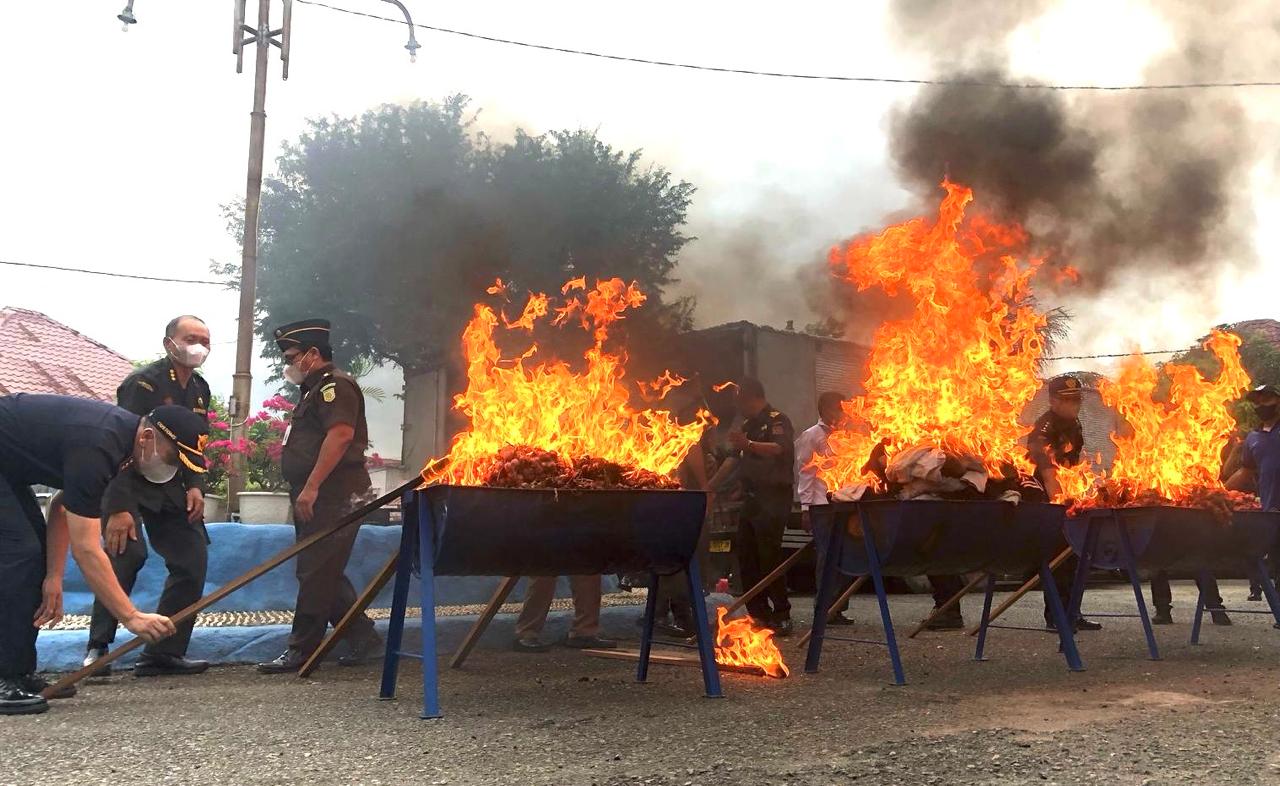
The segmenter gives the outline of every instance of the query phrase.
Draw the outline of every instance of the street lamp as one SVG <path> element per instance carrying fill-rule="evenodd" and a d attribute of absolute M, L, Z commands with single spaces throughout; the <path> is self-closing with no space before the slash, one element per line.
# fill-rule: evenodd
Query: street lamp
<path fill-rule="evenodd" d="M 127 3 L 123 11 L 116 18 L 122 22 L 122 32 L 129 33 L 129 26 L 138 22 L 133 13 L 133 6 L 134 0 L 127 0 Z"/>
<path fill-rule="evenodd" d="M 405 5 L 399 0 L 383 0 L 398 7 L 402 12 L 409 30 L 409 38 L 404 48 L 410 52 L 410 63 L 416 63 L 417 59 L 416 51 L 421 48 L 415 34 L 415 26 L 409 11 Z"/>

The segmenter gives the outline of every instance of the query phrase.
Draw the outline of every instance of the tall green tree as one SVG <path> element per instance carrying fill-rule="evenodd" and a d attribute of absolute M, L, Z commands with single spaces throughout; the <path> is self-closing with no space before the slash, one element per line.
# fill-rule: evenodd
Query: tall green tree
<path fill-rule="evenodd" d="M 694 187 L 643 161 L 640 153 L 616 150 L 591 131 L 563 131 L 537 136 L 518 130 L 512 142 L 499 145 L 478 130 L 465 96 L 455 95 L 443 101 L 381 106 L 357 117 L 314 120 L 299 138 L 284 145 L 275 176 L 264 181 L 259 264 L 257 330 L 274 354 L 269 332 L 280 323 L 309 316 L 326 316 L 334 322 L 336 354 L 344 361 L 359 357 L 397 363 L 409 374 L 435 368 L 456 353 L 460 331 L 487 287 L 499 276 L 518 290 L 556 291 L 568 277 L 618 277 L 639 282 L 651 300 L 631 322 L 633 336 L 689 326 L 692 303 L 663 300 L 664 288 L 672 283 L 677 253 L 689 239 L 682 231 Z M 243 232 L 236 206 L 226 208 L 232 233 Z M 237 266 L 217 268 L 227 279 L 239 279 Z"/>
<path fill-rule="evenodd" d="M 1280 345 L 1273 334 L 1245 323 L 1219 325 L 1219 329 L 1234 333 L 1241 338 L 1242 343 L 1239 349 L 1241 364 L 1254 384 L 1280 384 Z M 1171 362 L 1194 365 L 1207 378 L 1214 378 L 1222 370 L 1218 358 L 1201 346 L 1207 336 L 1202 338 L 1195 347 L 1174 356 Z M 1242 398 L 1231 405 L 1231 412 L 1244 431 L 1257 426 L 1257 419 L 1251 406 Z"/>

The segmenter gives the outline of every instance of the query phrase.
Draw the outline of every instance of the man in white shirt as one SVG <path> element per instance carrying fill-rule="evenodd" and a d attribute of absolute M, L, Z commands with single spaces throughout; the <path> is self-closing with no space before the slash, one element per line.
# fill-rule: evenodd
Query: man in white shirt
<path fill-rule="evenodd" d="M 802 508 L 802 527 L 814 536 L 816 551 L 816 581 L 820 583 L 830 534 L 830 517 L 828 511 L 827 486 L 818 476 L 815 468 L 811 465 L 815 456 L 830 455 L 828 440 L 831 432 L 841 426 L 846 418 L 840 404 L 847 397 L 839 393 L 829 391 L 821 394 L 818 399 L 819 421 L 801 433 L 795 442 L 795 466 L 797 495 Z M 843 615 L 849 606 L 846 600 L 840 607 L 832 609 L 828 617 L 828 624 L 843 625 L 852 624 L 853 620 Z M 836 596 L 841 595 L 853 577 L 837 574 Z"/>

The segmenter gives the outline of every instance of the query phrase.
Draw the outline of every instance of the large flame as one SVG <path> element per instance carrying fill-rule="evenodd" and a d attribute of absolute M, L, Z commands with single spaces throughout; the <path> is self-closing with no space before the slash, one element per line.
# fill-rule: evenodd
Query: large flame
<path fill-rule="evenodd" d="M 545 294 L 532 293 L 518 318 L 508 319 L 486 304 L 477 304 L 462 337 L 467 373 L 467 389 L 454 398 L 454 408 L 465 415 L 470 423 L 452 442 L 447 462 L 433 460 L 422 473 L 425 481 L 477 486 L 494 465 L 502 447 L 526 445 L 554 452 L 569 462 L 589 456 L 664 475 L 674 472 L 692 446 L 698 442 L 711 415 L 701 410 L 693 422 L 682 426 L 667 409 L 633 409 L 630 390 L 625 381 L 625 355 L 605 350 L 610 325 L 624 318 L 625 312 L 642 304 L 646 298 L 635 283 L 627 284 L 617 278 L 599 281 L 589 290 L 583 277 L 565 284 L 559 305 Z M 505 359 L 494 338 L 500 324 L 505 331 L 532 331 L 539 322 L 549 319 L 556 326 L 577 326 L 591 334 L 594 341 L 584 354 L 585 370 L 575 371 L 559 359 L 533 363 L 539 348 L 532 340 L 520 355 Z M 651 398 L 660 397 L 682 381 L 668 373 L 655 382 L 639 384 L 640 392 Z M 500 279 L 488 292 L 494 295 L 507 294 L 507 287 Z"/>
<path fill-rule="evenodd" d="M 854 240 L 830 253 L 832 273 L 855 284 L 861 291 L 874 286 L 909 299 L 914 308 L 906 319 L 886 322 L 876 331 L 867 365 L 866 393 L 843 405 L 854 424 L 851 430 L 834 432 L 830 439 L 833 456 L 817 459 L 818 473 L 832 490 L 858 481 L 873 447 L 884 440 L 890 455 L 911 444 L 928 443 L 955 453 L 977 456 L 991 473 L 1002 476 L 1005 462 L 1026 468 L 1025 448 L 1017 443 L 1030 429 L 1019 424 L 1019 415 L 1041 385 L 1036 370 L 1044 348 L 1040 335 L 1047 318 L 1029 302 L 1029 284 L 1042 260 L 1020 260 L 1013 255 L 1025 244 L 1026 235 L 1018 226 L 1004 226 L 964 214 L 973 191 L 944 181 L 945 194 L 936 222 L 918 218 Z"/>
<path fill-rule="evenodd" d="M 774 632 L 757 626 L 752 618 L 747 616 L 726 620 L 727 609 L 720 606 L 717 610 L 717 630 L 715 640 L 715 660 L 720 665 L 759 668 L 766 676 L 781 678 L 789 676 L 789 669 L 784 662 L 780 651 L 774 642 Z"/>
<path fill-rule="evenodd" d="M 1237 425 L 1227 406 L 1247 390 L 1250 380 L 1239 359 L 1240 337 L 1215 329 L 1202 346 L 1217 359 L 1222 371 L 1210 381 L 1192 364 L 1168 363 L 1158 368 L 1137 353 L 1126 359 L 1116 380 L 1102 380 L 1098 387 L 1104 403 L 1117 410 L 1121 418 L 1121 432 L 1110 435 L 1116 446 L 1115 461 L 1106 476 L 1114 492 L 1120 491 L 1132 496 L 1151 491 L 1163 499 L 1177 504 L 1199 489 L 1223 489 L 1219 476 L 1223 449 Z M 1095 492 L 1097 478 L 1088 466 L 1058 470 L 1064 498 L 1084 500 Z M 1161 386 L 1167 386 L 1167 392 L 1160 393 Z"/>

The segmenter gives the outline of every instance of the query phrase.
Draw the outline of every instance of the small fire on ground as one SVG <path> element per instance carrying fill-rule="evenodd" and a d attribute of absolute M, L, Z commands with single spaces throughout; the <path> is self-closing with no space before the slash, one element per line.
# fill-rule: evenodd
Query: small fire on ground
<path fill-rule="evenodd" d="M 780 678 L 789 677 L 789 669 L 784 662 L 782 655 L 774 641 L 774 632 L 760 626 L 749 615 L 726 620 L 727 608 L 721 606 L 717 611 L 717 630 L 715 640 L 715 659 L 718 665 L 759 669 L 766 676 Z"/>

